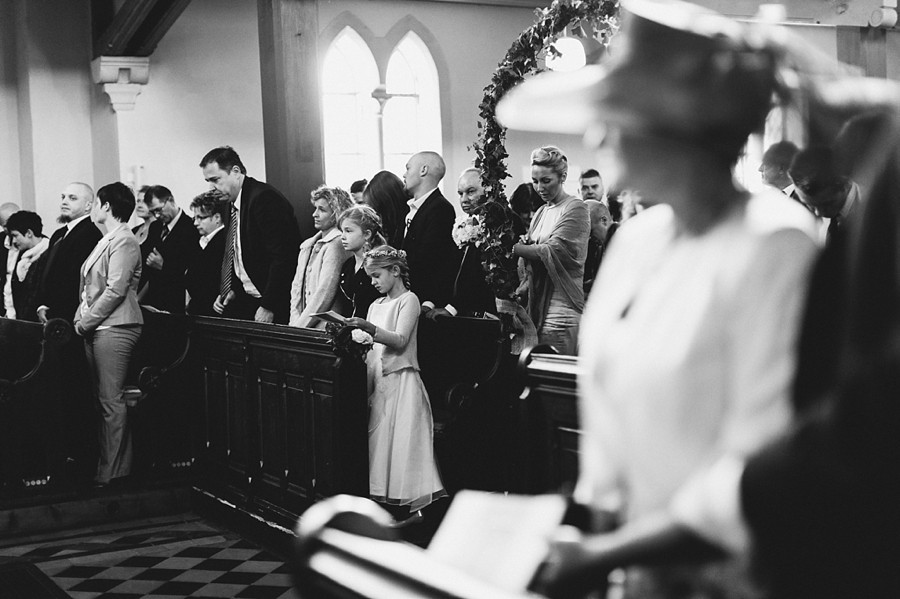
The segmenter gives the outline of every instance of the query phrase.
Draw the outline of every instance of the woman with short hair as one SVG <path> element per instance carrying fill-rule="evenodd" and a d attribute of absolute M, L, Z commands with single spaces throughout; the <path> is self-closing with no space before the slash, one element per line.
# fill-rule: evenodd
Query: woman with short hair
<path fill-rule="evenodd" d="M 562 150 L 552 145 L 536 148 L 531 154 L 532 184 L 544 203 L 535 213 L 526 239 L 514 246 L 514 254 L 526 260 L 532 271 L 528 294 L 528 310 L 538 332 L 539 342 L 553 345 L 561 354 L 576 355 L 579 324 L 584 306 L 583 277 L 590 230 L 590 218 L 584 202 L 580 198 L 567 194 L 563 187 L 568 171 L 568 161 Z"/>
<path fill-rule="evenodd" d="M 341 233 L 337 225 L 337 217 L 352 206 L 353 202 L 348 193 L 338 187 L 328 187 L 323 185 L 311 192 L 314 225 L 318 232 L 301 244 L 297 268 L 291 289 L 290 326 L 316 328 L 324 328 L 325 322 L 312 315 L 334 309 L 340 313 L 347 311 L 340 305 L 342 298 L 339 289 L 341 267 L 350 255 L 341 245 Z"/>

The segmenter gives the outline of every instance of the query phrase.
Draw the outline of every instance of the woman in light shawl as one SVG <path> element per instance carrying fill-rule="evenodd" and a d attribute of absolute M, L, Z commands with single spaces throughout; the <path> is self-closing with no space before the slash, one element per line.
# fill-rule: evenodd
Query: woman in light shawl
<path fill-rule="evenodd" d="M 533 186 L 545 203 L 534 215 L 526 240 L 514 246 L 514 253 L 528 262 L 532 270 L 528 296 L 528 310 L 538 332 L 539 342 L 553 345 L 561 354 L 572 355 L 576 354 L 579 323 L 584 306 L 583 275 L 590 229 L 590 218 L 585 204 L 578 198 L 567 194 L 563 188 L 568 166 L 566 157 L 558 147 L 544 146 L 534 150 L 531 155 Z"/>

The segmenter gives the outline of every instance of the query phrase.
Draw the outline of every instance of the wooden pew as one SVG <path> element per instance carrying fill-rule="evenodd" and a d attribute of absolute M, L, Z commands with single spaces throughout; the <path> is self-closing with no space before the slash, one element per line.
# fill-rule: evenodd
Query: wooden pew
<path fill-rule="evenodd" d="M 391 518 L 386 512 L 368 500 L 347 496 L 333 498 L 317 505 L 306 512 L 296 527 L 295 553 L 292 562 L 295 586 L 303 599 L 401 599 L 405 598 L 480 599 L 523 599 L 539 597 L 530 593 L 511 593 L 471 577 L 465 573 L 436 561 L 424 550 L 399 541 L 390 526 Z"/>
<path fill-rule="evenodd" d="M 197 318 L 194 322 L 187 371 L 195 374 L 189 383 L 200 403 L 201 416 L 197 423 L 197 454 L 200 461 L 198 489 L 207 501 L 235 507 L 237 518 L 256 518 L 289 529 L 299 514 L 318 500 L 341 493 L 368 496 L 367 394 L 365 364 L 335 356 L 323 331 L 213 318 Z"/>
<path fill-rule="evenodd" d="M 580 430 L 578 416 L 577 377 L 580 369 L 576 357 L 558 355 L 550 346 L 537 346 L 523 351 L 519 363 L 519 373 L 526 386 L 520 397 L 517 432 L 518 431 L 517 451 L 513 460 L 513 471 L 522 474 L 514 482 L 512 491 L 529 494 L 571 491 L 577 479 Z"/>
<path fill-rule="evenodd" d="M 46 487 L 62 460 L 59 441 L 63 424 L 59 415 L 64 383 L 61 379 L 58 350 L 72 335 L 71 327 L 64 321 L 56 319 L 44 325 L 29 322 L 0 318 L 0 500 L 6 500 L 27 491 L 34 492 Z"/>
<path fill-rule="evenodd" d="M 444 485 L 452 491 L 462 488 L 475 488 L 504 491 L 506 479 L 504 455 L 512 437 L 509 416 L 515 398 L 513 370 L 510 366 L 509 340 L 503 338 L 499 320 L 456 317 L 434 321 L 422 319 L 419 326 L 418 345 L 421 376 L 429 394 L 435 425 L 435 445 Z"/>

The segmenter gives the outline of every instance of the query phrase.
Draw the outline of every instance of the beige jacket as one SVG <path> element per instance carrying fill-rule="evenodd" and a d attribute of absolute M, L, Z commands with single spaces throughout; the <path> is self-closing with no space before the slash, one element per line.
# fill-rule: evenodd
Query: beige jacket
<path fill-rule="evenodd" d="M 81 302 L 74 318 L 76 329 L 80 334 L 93 332 L 100 326 L 117 326 L 142 324 L 143 320 L 136 293 L 141 273 L 141 257 L 139 245 L 134 235 L 126 225 L 119 225 L 100 240 L 81 268 L 80 275 Z"/>

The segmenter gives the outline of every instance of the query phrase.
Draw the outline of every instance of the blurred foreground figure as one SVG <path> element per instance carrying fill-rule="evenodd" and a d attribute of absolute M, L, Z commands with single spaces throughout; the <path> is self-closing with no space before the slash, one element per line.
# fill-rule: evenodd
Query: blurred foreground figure
<path fill-rule="evenodd" d="M 775 190 L 754 196 L 732 186 L 730 169 L 748 135 L 762 125 L 772 96 L 803 95 L 814 111 L 810 124 L 836 129 L 839 111 L 825 109 L 877 102 L 898 106 L 899 93 L 886 82 L 840 80 L 840 67 L 815 62 L 778 28 L 739 24 L 689 4 L 624 2 L 623 44 L 606 69 L 538 79 L 515 90 L 501 106 L 500 120 L 512 127 L 539 121 L 567 133 L 604 125 L 607 140 L 622 160 L 623 184 L 640 187 L 662 203 L 638 215 L 618 233 L 583 321 L 582 471 L 575 499 L 599 510 L 614 508 L 626 524 L 614 531 L 557 543 L 536 585 L 551 597 L 578 597 L 605 584 L 608 571 L 628 565 L 625 594 L 634 597 L 900 597 L 900 493 L 893 477 L 900 454 L 900 367 L 897 185 L 900 168 L 895 147 L 875 147 L 860 163 L 870 178 L 877 174 L 862 226 L 857 226 L 849 262 L 843 265 L 849 297 L 830 324 L 842 331 L 838 383 L 797 428 L 787 430 L 797 325 L 809 263 L 814 254 L 810 214 Z M 752 555 L 763 589 L 753 587 L 737 566 Z M 896 125 L 869 141 L 898 139 Z M 782 77 L 781 69 L 792 69 L 795 77 Z"/>

